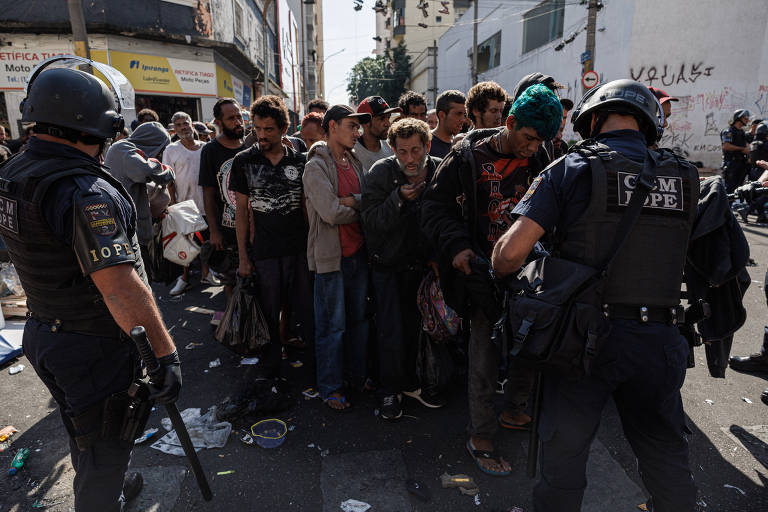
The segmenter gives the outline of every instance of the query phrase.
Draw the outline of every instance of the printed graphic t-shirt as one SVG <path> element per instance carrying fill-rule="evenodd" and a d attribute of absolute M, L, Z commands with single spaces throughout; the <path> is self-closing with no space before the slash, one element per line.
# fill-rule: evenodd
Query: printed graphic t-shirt
<path fill-rule="evenodd" d="M 300 254 L 305 251 L 308 231 L 302 208 L 302 179 L 305 161 L 304 156 L 286 147 L 285 154 L 277 165 L 273 165 L 261 152 L 257 146 L 252 146 L 249 150 L 241 152 L 233 159 L 229 190 L 247 195 L 253 216 L 254 226 L 254 238 L 249 247 L 249 253 L 253 261 L 282 256 Z"/>
<path fill-rule="evenodd" d="M 235 224 L 235 197 L 234 192 L 230 191 L 228 186 L 232 162 L 235 156 L 244 149 L 244 145 L 234 149 L 226 148 L 215 139 L 202 146 L 200 158 L 200 170 L 198 184 L 202 187 L 215 187 L 218 192 L 217 197 L 217 204 L 220 214 L 220 226 L 234 230 Z M 208 218 L 206 222 L 210 223 L 216 221 Z"/>
<path fill-rule="evenodd" d="M 364 241 L 361 224 L 358 222 L 339 225 L 339 232 L 342 251 L 342 257 L 348 257 L 354 255 L 362 246 Z M 340 198 L 347 197 L 354 194 L 360 194 L 360 183 L 357 174 L 349 161 L 345 165 L 337 161 L 335 163 L 338 175 L 338 195 Z"/>
<path fill-rule="evenodd" d="M 479 215 L 479 239 L 485 242 L 483 249 L 487 255 L 491 254 L 494 244 L 511 225 L 514 220 L 511 216 L 512 210 L 523 197 L 534 177 L 529 162 L 529 158 L 517 158 L 513 155 L 505 155 L 500 153 L 492 147 L 491 142 L 493 136 L 477 141 L 473 146 L 473 154 L 476 160 L 479 174 L 477 178 L 477 189 L 478 199 L 477 204 Z"/>

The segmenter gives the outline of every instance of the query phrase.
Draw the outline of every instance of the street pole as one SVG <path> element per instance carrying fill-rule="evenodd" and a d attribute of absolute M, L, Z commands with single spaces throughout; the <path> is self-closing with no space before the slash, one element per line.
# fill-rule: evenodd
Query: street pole
<path fill-rule="evenodd" d="M 264 68 L 264 76 L 263 95 L 265 96 L 269 94 L 269 56 L 269 43 L 268 39 L 269 33 L 269 21 L 267 17 L 267 10 L 272 0 L 265 0 L 263 9 L 262 10 L 262 18 L 264 22 L 264 48 L 263 52 Z"/>
<path fill-rule="evenodd" d="M 596 26 L 598 7 L 598 0 L 589 0 L 588 9 L 588 14 L 585 52 L 590 56 L 584 63 L 583 66 L 582 74 L 594 70 L 595 48 L 595 42 Z M 583 85 L 583 95 L 589 90 Z"/>
<path fill-rule="evenodd" d="M 301 102 L 302 106 L 306 105 L 308 101 L 307 98 L 306 89 L 308 82 L 308 77 L 306 71 L 306 48 L 305 24 L 306 26 L 304 7 L 304 0 L 301 0 L 300 6 L 301 24 L 301 67 L 302 87 Z"/>
<path fill-rule="evenodd" d="M 473 43 L 472 66 L 472 83 L 473 85 L 477 84 L 478 80 L 478 67 L 477 63 L 478 55 L 478 6 L 479 0 L 473 0 L 474 15 L 473 26 Z"/>
<path fill-rule="evenodd" d="M 75 50 L 75 55 L 89 59 L 91 59 L 84 13 L 82 4 L 82 0 L 67 0 Z M 88 72 L 90 72 L 90 66 L 88 66 Z"/>

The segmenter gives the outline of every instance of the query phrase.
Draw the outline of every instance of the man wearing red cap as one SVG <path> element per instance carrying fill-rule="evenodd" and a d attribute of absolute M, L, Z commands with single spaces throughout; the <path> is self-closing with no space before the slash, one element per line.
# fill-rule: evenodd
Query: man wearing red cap
<path fill-rule="evenodd" d="M 647 87 L 656 97 L 661 105 L 664 116 L 664 122 L 663 127 L 667 128 L 668 124 L 668 120 L 671 115 L 671 102 L 676 102 L 680 100 L 675 97 L 670 96 L 667 92 L 658 88 L 652 87 Z"/>
<path fill-rule="evenodd" d="M 390 108 L 386 101 L 380 96 L 370 96 L 362 101 L 357 108 L 357 112 L 363 114 L 370 114 L 371 120 L 366 123 L 361 123 L 363 132 L 354 147 L 354 153 L 363 165 L 363 174 L 367 173 L 374 163 L 379 160 L 393 155 L 393 151 L 385 141 L 390 125 L 390 118 L 393 113 L 401 113 L 402 109 L 398 107 Z"/>

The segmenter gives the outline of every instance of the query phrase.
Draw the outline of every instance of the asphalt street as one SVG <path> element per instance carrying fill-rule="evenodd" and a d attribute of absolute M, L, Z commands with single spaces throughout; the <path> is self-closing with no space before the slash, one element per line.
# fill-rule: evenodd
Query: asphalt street
<path fill-rule="evenodd" d="M 501 431 L 496 445 L 512 464 L 513 476 L 502 478 L 481 474 L 465 451 L 467 412 L 464 378 L 457 378 L 447 407 L 431 411 L 409 399 L 405 401 L 405 416 L 397 423 L 387 423 L 375 416 L 376 402 L 370 394 L 351 395 L 352 411 L 342 414 L 333 412 L 317 399 L 305 400 L 300 391 L 312 384 L 311 353 L 291 349 L 283 367 L 287 380 L 276 385 L 289 394 L 288 409 L 270 416 L 283 419 L 292 427 L 283 445 L 271 450 L 241 443 L 233 433 L 224 448 L 198 452 L 214 493 L 213 501 L 204 503 L 185 459 L 150 449 L 150 442 L 137 446 L 130 466 L 145 473 L 145 489 L 129 511 L 340 511 L 342 502 L 352 498 L 370 504 L 372 511 L 507 511 L 515 507 L 530 512 L 533 481 L 526 477 L 527 433 Z M 691 465 L 699 491 L 700 511 L 768 511 L 768 409 L 760 400 L 760 392 L 768 386 L 768 375 L 751 375 L 728 371 L 725 379 L 714 379 L 708 374 L 703 347 L 695 350 L 696 367 L 689 371 L 682 391 L 690 431 Z M 8 467 L 16 450 L 24 446 L 33 450 L 25 466 L 15 477 L 0 474 L 0 511 L 73 510 L 72 479 L 66 436 L 56 405 L 24 357 L 25 371 L 10 376 L 6 366 L 0 373 L 0 427 L 11 424 L 19 430 L 10 449 L 0 454 L 0 467 Z M 215 342 L 207 313 L 188 310 L 194 306 L 222 310 L 226 302 L 221 288 L 196 287 L 178 299 L 168 298 L 166 286 L 154 287 L 166 321 L 178 345 L 183 364 L 184 386 L 178 405 L 180 410 L 192 407 L 206 410 L 233 392 L 244 369 L 238 356 Z M 612 403 L 606 410 L 591 456 L 584 511 L 635 511 L 646 499 L 630 448 L 622 436 L 619 419 Z M 768 261 L 768 226 L 744 225 L 756 265 L 748 269 L 753 280 L 744 300 L 749 314 L 745 326 L 736 334 L 732 354 L 749 354 L 759 347 L 767 318 L 763 281 Z M 473 476 L 481 491 L 477 498 L 460 494 L 458 489 L 441 489 L 439 476 L 444 473 Z M 427 503 L 406 492 L 405 479 L 415 479 L 432 497 Z M 164 412 L 159 407 L 152 414 L 147 427 L 159 427 Z M 235 422 L 234 431 L 247 426 L 261 417 Z M 209 369 L 209 362 L 219 358 L 222 365 Z M 288 362 L 302 361 L 304 365 L 295 369 Z"/>

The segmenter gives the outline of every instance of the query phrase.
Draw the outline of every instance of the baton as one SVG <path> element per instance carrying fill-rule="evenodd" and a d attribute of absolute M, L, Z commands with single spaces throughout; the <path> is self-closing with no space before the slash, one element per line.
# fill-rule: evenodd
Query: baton
<path fill-rule="evenodd" d="M 210 501 L 213 496 L 203 470 L 192 443 L 187 430 L 175 403 L 164 404 L 172 425 L 175 430 L 184 452 L 190 464 L 200 490 L 205 501 Z M 144 326 L 135 326 L 129 334 L 135 343 L 149 375 L 151 384 L 155 382 L 160 378 L 161 367 L 153 351 L 145 330 Z"/>
<path fill-rule="evenodd" d="M 539 441 L 538 428 L 540 419 L 541 411 L 542 392 L 541 385 L 541 372 L 537 371 L 535 375 L 535 385 L 533 395 L 534 395 L 532 424 L 529 433 L 528 462 L 527 473 L 530 478 L 535 478 L 537 473 L 537 468 L 539 448 Z"/>

